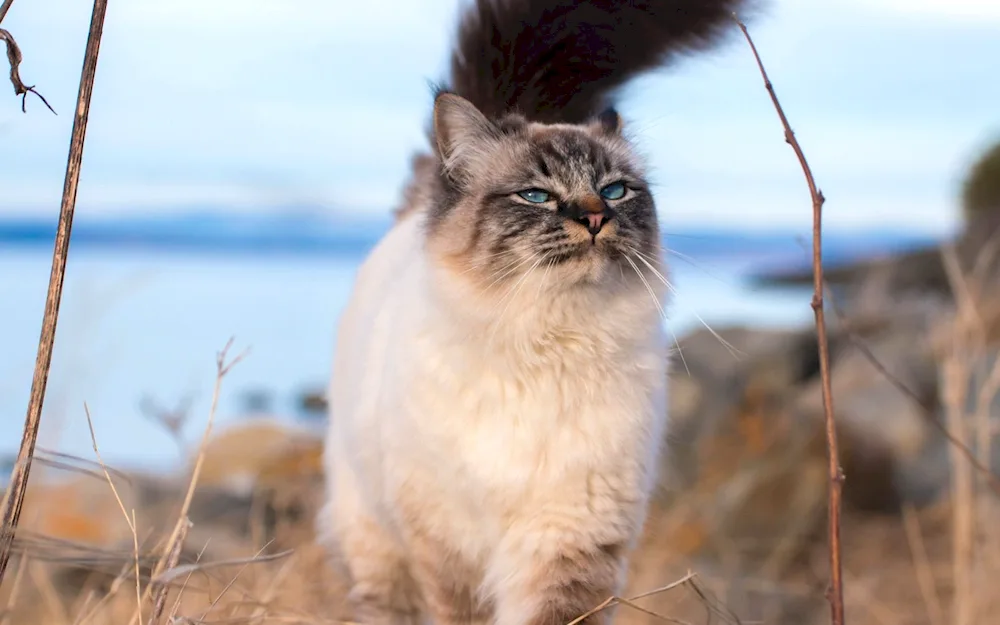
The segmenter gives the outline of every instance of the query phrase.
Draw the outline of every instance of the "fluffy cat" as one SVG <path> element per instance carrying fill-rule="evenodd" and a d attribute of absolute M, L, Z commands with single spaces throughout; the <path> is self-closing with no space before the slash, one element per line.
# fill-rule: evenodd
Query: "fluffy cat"
<path fill-rule="evenodd" d="M 319 534 L 350 582 L 354 619 L 366 623 L 415 623 L 427 618 L 438 624 L 555 625 L 572 621 L 621 589 L 630 550 L 641 531 L 666 429 L 668 343 L 663 330 L 664 271 L 656 212 L 640 160 L 607 98 L 632 76 L 661 65 L 680 52 L 710 46 L 722 34 L 740 0 L 477 0 L 464 11 L 452 60 L 450 84 L 435 95 L 430 153 L 418 155 L 397 222 L 364 262 L 339 325 L 330 393 L 331 418 L 325 452 L 327 501 L 317 520 Z M 587 619 L 588 623 L 606 623 L 610 610 Z"/>

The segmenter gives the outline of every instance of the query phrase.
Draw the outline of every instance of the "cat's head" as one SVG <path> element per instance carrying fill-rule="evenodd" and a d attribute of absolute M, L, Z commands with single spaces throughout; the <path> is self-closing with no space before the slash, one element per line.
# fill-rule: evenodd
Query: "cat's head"
<path fill-rule="evenodd" d="M 470 102 L 452 93 L 439 93 L 434 101 L 433 136 L 440 167 L 439 191 L 426 216 L 429 248 L 456 270 L 490 288 L 504 289 L 527 273 L 545 272 L 545 281 L 553 286 L 641 279 L 637 274 L 659 264 L 659 235 L 655 207 L 639 159 L 622 133 L 621 117 L 611 109 L 582 125 L 532 123 L 517 114 L 490 120 Z"/>

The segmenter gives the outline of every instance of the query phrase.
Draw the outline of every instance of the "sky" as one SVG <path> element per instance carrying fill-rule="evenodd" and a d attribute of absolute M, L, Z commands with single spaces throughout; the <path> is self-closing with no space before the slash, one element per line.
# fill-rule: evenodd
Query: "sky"
<path fill-rule="evenodd" d="M 240 213 L 293 203 L 346 218 L 388 215 L 396 203 L 413 151 L 422 148 L 432 96 L 427 82 L 442 79 L 459 0 L 110 0 L 91 112 L 77 216 L 162 212 L 207 205 Z M 883 228 L 940 232 L 956 227 L 956 200 L 962 173 L 984 147 L 1000 137 L 1000 82 L 995 79 L 1000 50 L 1000 3 L 995 0 L 768 0 L 749 25 L 765 64 L 827 200 L 825 222 L 829 228 Z M 635 82 L 622 95 L 619 108 L 650 162 L 663 223 L 677 227 L 723 226 L 762 230 L 807 227 L 811 220 L 809 195 L 793 152 L 783 141 L 782 130 L 745 41 L 735 35 L 713 52 L 689 58 Z M 56 215 L 90 10 L 89 2 L 78 0 L 16 0 L 3 26 L 15 35 L 24 54 L 21 76 L 45 95 L 60 115 L 54 116 L 30 97 L 26 115 L 7 86 L 0 94 L 0 216 Z"/>

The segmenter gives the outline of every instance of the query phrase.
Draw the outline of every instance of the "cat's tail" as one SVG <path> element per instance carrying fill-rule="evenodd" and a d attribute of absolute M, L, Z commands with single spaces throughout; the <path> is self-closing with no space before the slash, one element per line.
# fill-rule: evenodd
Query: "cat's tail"
<path fill-rule="evenodd" d="M 451 61 L 451 82 L 449 90 L 471 101 L 486 115 L 494 118 L 515 110 L 532 121 L 578 123 L 600 112 L 614 91 L 636 75 L 666 64 L 679 54 L 710 48 L 731 28 L 735 28 L 732 13 L 745 9 L 751 0 L 473 0 L 462 16 Z"/>

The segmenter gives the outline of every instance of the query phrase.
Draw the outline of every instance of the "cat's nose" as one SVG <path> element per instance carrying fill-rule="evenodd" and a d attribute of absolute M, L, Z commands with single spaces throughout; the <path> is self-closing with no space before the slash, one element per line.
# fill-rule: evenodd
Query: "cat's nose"
<path fill-rule="evenodd" d="M 607 207 L 603 201 L 595 195 L 588 195 L 569 205 L 564 213 L 569 219 L 586 227 L 591 236 L 596 236 L 614 216 L 613 210 Z"/>
<path fill-rule="evenodd" d="M 602 229 L 606 223 L 610 220 L 611 216 L 606 209 L 596 213 L 590 212 L 586 213 L 577 219 L 578 222 L 587 227 L 588 231 L 592 236 L 596 236 Z"/>

